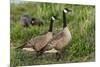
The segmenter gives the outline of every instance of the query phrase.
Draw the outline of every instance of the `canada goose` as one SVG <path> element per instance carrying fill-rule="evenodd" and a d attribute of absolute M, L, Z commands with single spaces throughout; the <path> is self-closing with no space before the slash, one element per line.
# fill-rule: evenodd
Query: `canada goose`
<path fill-rule="evenodd" d="M 25 27 L 29 27 L 27 26 L 32 25 L 32 26 L 35 25 L 39 25 L 37 26 L 43 25 L 43 20 L 35 17 L 30 17 L 29 15 L 25 14 L 26 15 L 22 15 L 21 18 L 21 24 Z"/>
<path fill-rule="evenodd" d="M 71 38 L 71 34 L 67 26 L 66 13 L 70 12 L 72 10 L 67 9 L 69 8 L 64 8 L 63 13 L 63 30 L 53 37 L 54 38 L 50 41 L 48 43 L 45 47 L 41 49 L 43 51 L 50 50 L 54 48 L 56 51 L 57 49 L 56 57 L 57 55 L 57 60 L 61 59 L 59 58 L 62 57 L 62 55 L 64 47 L 68 45 L 71 40 L 72 36 Z"/>
<path fill-rule="evenodd" d="M 32 16 L 31 23 L 30 21 L 31 25 L 39 25 L 37 26 L 43 25 L 43 20 L 33 17 Z"/>
<path fill-rule="evenodd" d="M 21 49 L 24 48 L 33 48 L 37 53 L 37 55 L 40 55 L 42 52 L 40 50 L 53 38 L 53 32 L 52 34 L 53 27 L 53 23 L 55 19 L 55 16 L 52 16 L 50 22 L 51 20 L 48 32 L 44 35 L 35 37 L 36 38 L 31 38 L 31 40 L 25 43 L 21 46 L 16 49 L 21 48 Z"/>

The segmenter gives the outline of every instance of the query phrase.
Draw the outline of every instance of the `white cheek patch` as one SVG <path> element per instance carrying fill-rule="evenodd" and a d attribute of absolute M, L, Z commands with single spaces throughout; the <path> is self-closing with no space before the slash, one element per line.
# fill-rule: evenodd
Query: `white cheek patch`
<path fill-rule="evenodd" d="M 56 20 L 54 19 L 56 18 L 52 17 L 53 20 Z"/>
<path fill-rule="evenodd" d="M 64 9 L 64 12 L 67 13 L 68 11 Z"/>
<path fill-rule="evenodd" d="M 31 22 L 34 23 L 34 21 Z"/>

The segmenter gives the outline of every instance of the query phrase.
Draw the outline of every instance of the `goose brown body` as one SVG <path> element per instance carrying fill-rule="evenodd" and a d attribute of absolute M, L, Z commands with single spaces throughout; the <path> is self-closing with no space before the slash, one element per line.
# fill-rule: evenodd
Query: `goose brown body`
<path fill-rule="evenodd" d="M 52 28 L 53 30 L 53 23 L 55 19 L 52 15 L 51 20 L 48 32 L 44 35 L 35 37 L 36 38 L 31 38 L 31 40 L 30 40 L 22 45 L 23 46 L 17 47 L 22 49 L 25 48 L 31 48 L 35 49 L 36 52 L 40 52 L 40 51 L 43 47 L 47 45 L 47 44 L 53 37 Z"/>
<path fill-rule="evenodd" d="M 48 42 L 48 45 L 43 49 L 46 50 L 50 50 L 54 48 L 55 49 L 59 51 L 63 49 L 64 47 L 68 45 L 71 40 L 72 36 L 71 38 L 71 34 L 68 28 L 66 26 L 66 28 L 53 37 L 54 38 L 50 40 L 52 41 Z"/>
<path fill-rule="evenodd" d="M 36 50 L 34 51 L 38 51 L 46 45 L 52 38 L 52 32 L 48 32 L 47 34 L 33 38 L 28 42 L 27 41 L 27 46 L 25 47 L 29 46 L 34 49 Z"/>
<path fill-rule="evenodd" d="M 68 45 L 71 40 L 71 35 L 69 29 L 66 27 L 63 31 L 58 34 L 52 41 L 51 44 L 52 42 L 55 46 L 53 47 L 57 50 L 61 50 L 66 46 Z"/>

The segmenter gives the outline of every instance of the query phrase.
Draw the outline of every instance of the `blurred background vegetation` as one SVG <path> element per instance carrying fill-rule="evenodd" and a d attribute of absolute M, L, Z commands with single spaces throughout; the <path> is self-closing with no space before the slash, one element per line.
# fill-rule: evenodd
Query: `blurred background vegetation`
<path fill-rule="evenodd" d="M 23 2 L 21 3 L 11 3 L 10 6 L 10 14 L 11 16 L 10 21 L 11 19 L 10 24 L 11 46 L 11 60 L 10 58 L 11 63 L 11 67 L 27 65 L 47 64 L 62 63 L 68 63 L 90 61 L 95 61 L 95 6 L 83 5 L 77 5 L 65 4 L 49 3 L 45 3 L 27 2 Z M 29 40 L 33 37 L 38 36 L 47 32 L 49 23 L 50 23 L 50 18 L 52 15 L 56 15 L 57 16 L 57 20 L 55 21 L 53 31 L 55 34 L 61 30 L 62 28 L 62 10 L 66 7 L 72 9 L 72 13 L 68 14 L 67 13 L 68 25 L 69 29 L 72 35 L 72 41 L 69 47 L 66 47 L 65 50 L 64 60 L 56 61 L 56 59 L 52 57 L 54 56 L 52 55 L 46 56 L 42 56 L 42 58 L 40 59 L 35 59 L 34 61 L 33 56 L 34 58 L 33 52 L 32 52 L 21 50 L 16 51 L 14 47 L 17 47 L 21 45 L 24 41 L 28 41 Z M 21 15 L 25 14 L 26 13 L 32 17 L 35 17 L 40 18 L 44 20 L 44 25 L 39 27 L 40 26 L 30 26 L 29 28 L 25 28 L 20 25 L 20 19 Z"/>

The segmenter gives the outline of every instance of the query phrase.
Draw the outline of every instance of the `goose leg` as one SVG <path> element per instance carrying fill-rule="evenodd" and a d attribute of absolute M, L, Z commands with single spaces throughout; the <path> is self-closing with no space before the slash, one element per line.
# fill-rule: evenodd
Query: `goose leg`
<path fill-rule="evenodd" d="M 56 55 L 57 60 L 58 62 L 61 58 L 63 61 L 64 57 L 64 50 L 61 50 L 57 52 Z"/>
<path fill-rule="evenodd" d="M 42 51 L 37 51 L 36 56 L 37 57 L 41 56 L 43 53 Z"/>
<path fill-rule="evenodd" d="M 56 55 L 56 60 L 59 61 L 61 57 L 61 56 L 60 52 L 57 52 Z"/>
<path fill-rule="evenodd" d="M 36 52 L 35 56 L 33 52 L 33 57 L 34 59 L 33 60 L 39 59 L 37 58 L 40 56 L 38 52 Z"/>
<path fill-rule="evenodd" d="M 44 52 L 37 51 L 35 56 L 34 59 L 34 60 L 38 59 L 42 59 L 40 57 L 43 53 Z"/>
<path fill-rule="evenodd" d="M 64 48 L 62 51 L 61 49 L 61 58 L 63 61 L 64 58 L 64 54 L 65 56 L 64 52 Z"/>

